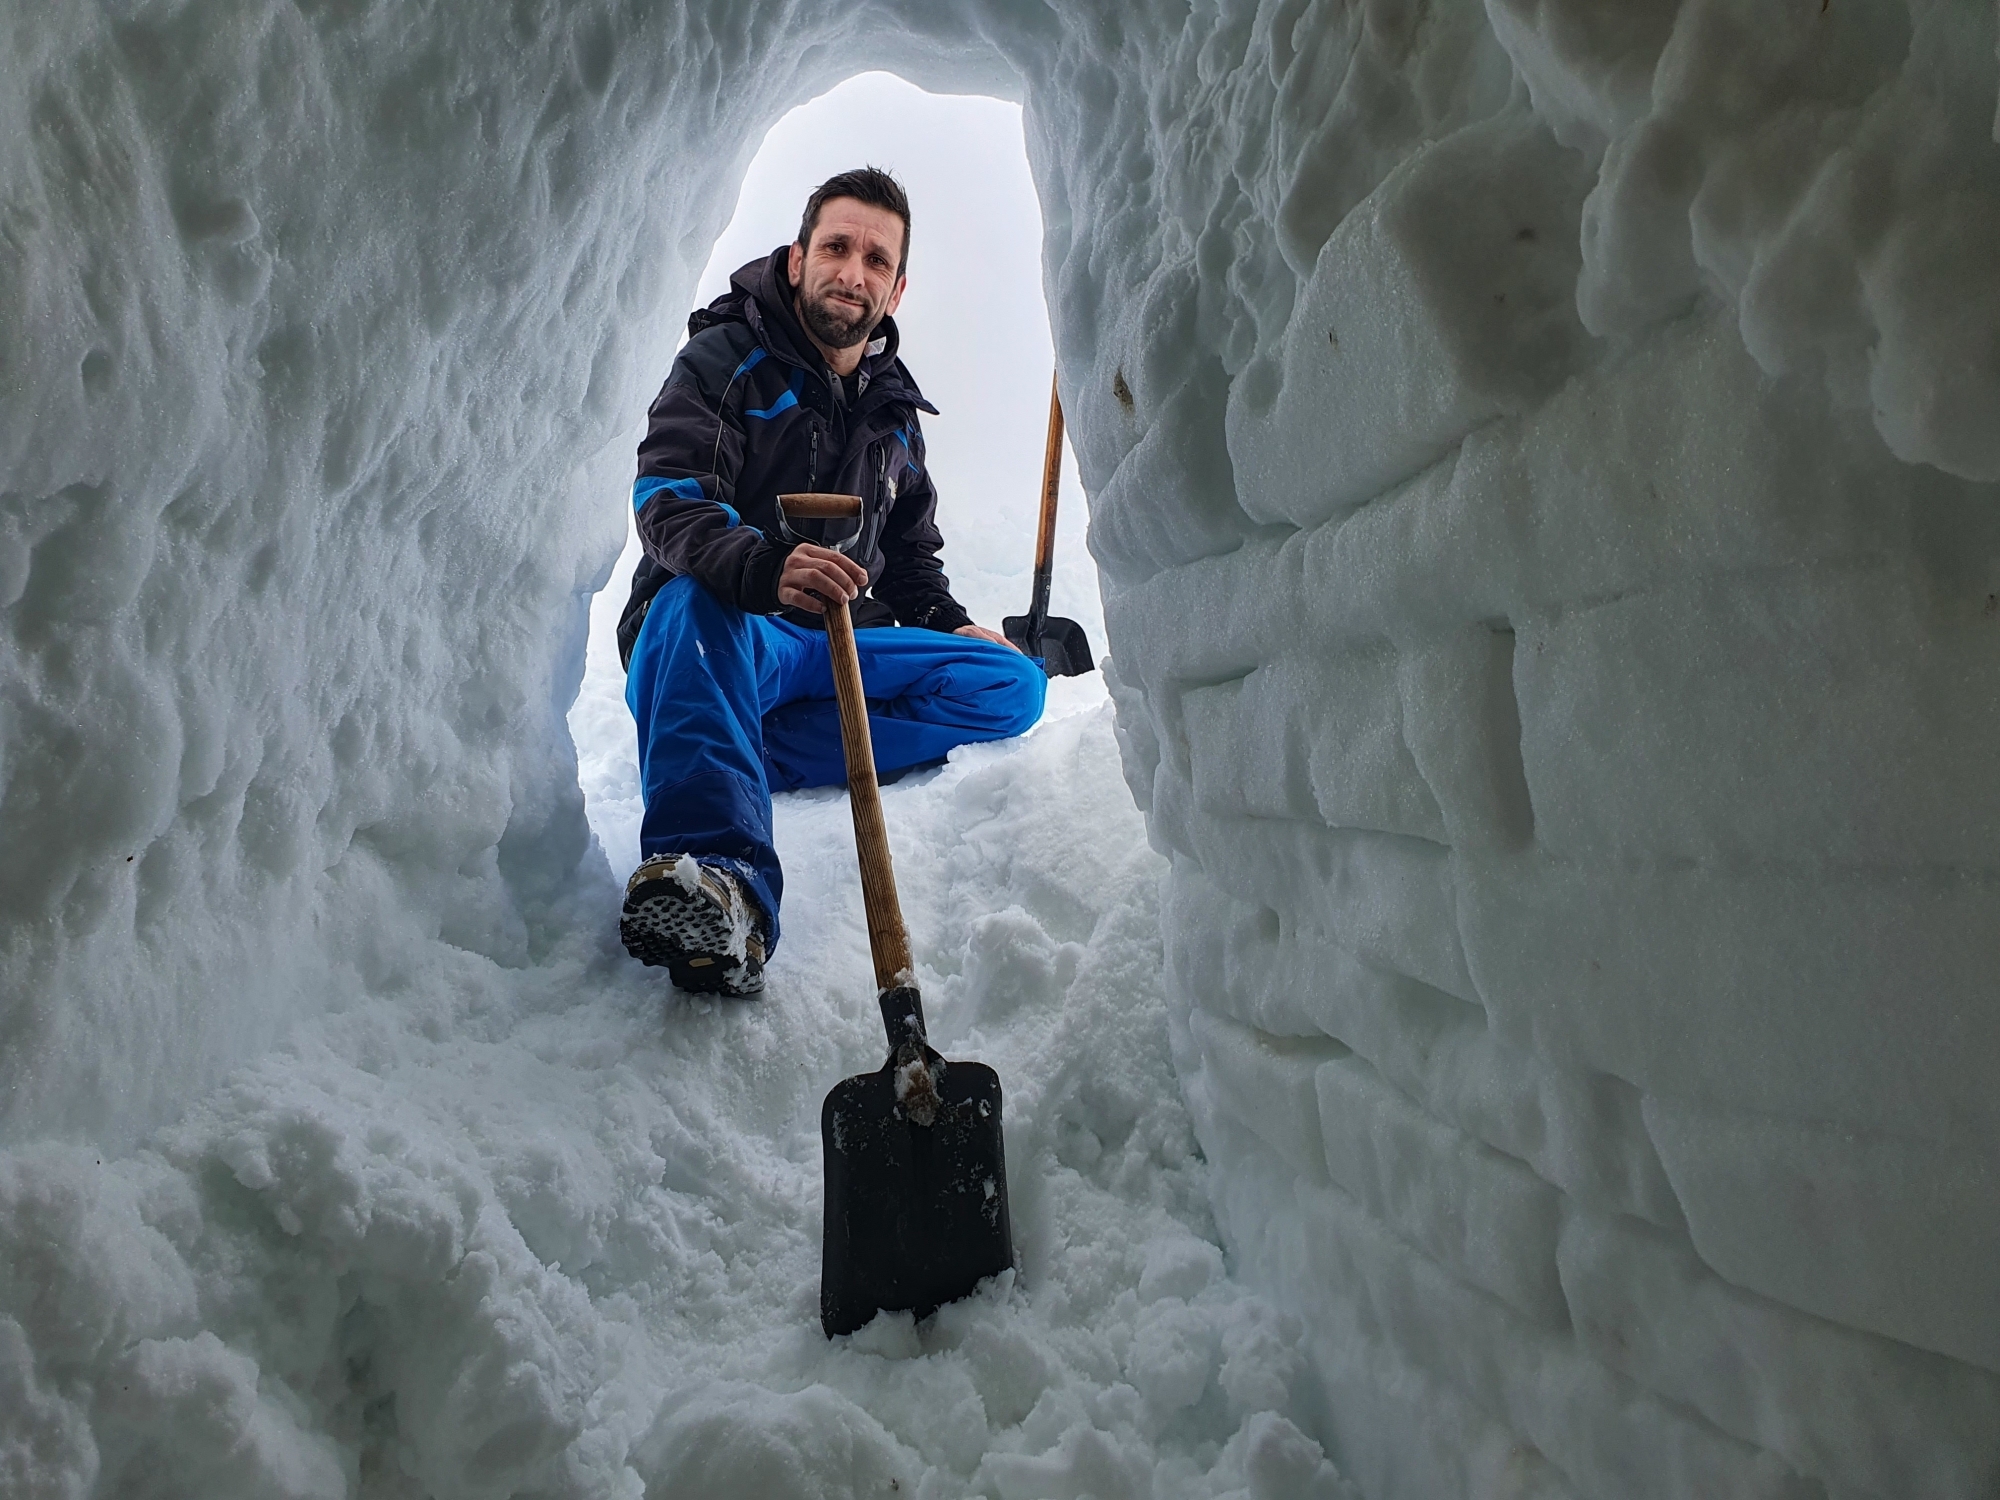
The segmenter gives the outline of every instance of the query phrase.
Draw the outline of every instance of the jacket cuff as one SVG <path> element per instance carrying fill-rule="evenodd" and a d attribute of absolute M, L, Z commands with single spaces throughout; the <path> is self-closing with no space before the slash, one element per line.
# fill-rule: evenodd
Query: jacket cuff
<path fill-rule="evenodd" d="M 782 607 L 778 597 L 778 582 L 792 547 L 779 547 L 766 542 L 752 550 L 742 569 L 738 604 L 745 612 L 767 615 L 778 613 Z"/>
<path fill-rule="evenodd" d="M 919 611 L 912 623 L 925 628 L 946 633 L 954 632 L 962 626 L 972 623 L 971 618 L 955 601 L 947 599 Z"/>

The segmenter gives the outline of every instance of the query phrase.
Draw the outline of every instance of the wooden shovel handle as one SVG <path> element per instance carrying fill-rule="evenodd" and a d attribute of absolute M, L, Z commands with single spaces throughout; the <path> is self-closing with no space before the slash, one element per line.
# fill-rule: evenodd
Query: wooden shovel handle
<path fill-rule="evenodd" d="M 778 495 L 779 505 L 786 515 L 804 518 L 850 518 L 861 514 L 863 500 L 858 496 L 829 493 L 792 493 Z"/>
<path fill-rule="evenodd" d="M 1050 404 L 1035 565 L 1037 574 L 1047 574 L 1052 568 L 1052 557 L 1058 506 L 1061 461 L 1064 433 L 1064 421 L 1056 380 L 1052 375 Z"/>
<path fill-rule="evenodd" d="M 898 899 L 872 749 L 872 743 L 850 611 L 845 601 L 827 606 L 824 616 L 839 710 L 867 924 L 878 987 L 883 991 L 912 983 L 909 941 Z"/>

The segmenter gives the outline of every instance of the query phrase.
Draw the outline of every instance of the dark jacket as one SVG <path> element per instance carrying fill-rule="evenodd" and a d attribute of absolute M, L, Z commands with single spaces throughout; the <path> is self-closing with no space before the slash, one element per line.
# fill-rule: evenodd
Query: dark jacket
<path fill-rule="evenodd" d="M 867 570 L 871 587 L 852 605 L 857 626 L 899 622 L 950 632 L 970 619 L 952 596 L 938 558 L 941 541 L 917 411 L 934 412 L 897 356 L 898 332 L 886 317 L 864 355 L 850 400 L 795 320 L 785 247 L 734 272 L 728 292 L 689 319 L 689 336 L 650 411 L 633 495 L 643 552 L 618 632 L 621 660 L 628 662 L 650 600 L 671 576 L 692 575 L 718 599 L 755 614 L 781 614 L 799 624 L 823 629 L 821 616 L 781 607 L 776 584 L 790 545 L 781 538 L 776 498 L 781 493 L 817 491 L 860 495 L 864 502 L 863 534 L 848 554 Z"/>

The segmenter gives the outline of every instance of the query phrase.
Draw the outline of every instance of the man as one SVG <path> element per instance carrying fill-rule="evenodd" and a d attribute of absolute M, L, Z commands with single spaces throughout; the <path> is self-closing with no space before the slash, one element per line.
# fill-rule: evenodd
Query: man
<path fill-rule="evenodd" d="M 838 174 L 810 195 L 796 241 L 735 272 L 728 292 L 689 319 L 689 336 L 650 412 L 633 496 L 644 552 L 618 632 L 638 734 L 645 808 L 640 865 L 628 881 L 620 928 L 627 950 L 686 990 L 743 995 L 761 991 L 763 962 L 778 940 L 782 874 L 771 839 L 771 790 L 841 783 L 846 777 L 822 611 L 829 600 L 851 604 L 878 770 L 888 773 L 941 759 L 957 744 L 1019 735 L 1041 717 L 1045 674 L 997 633 L 974 624 L 948 591 L 918 411 L 932 412 L 900 360 L 893 314 L 905 290 L 910 218 L 906 194 L 890 174 L 869 168 Z M 776 496 L 811 491 L 857 494 L 865 501 L 859 538 L 848 552 L 783 540 Z"/>

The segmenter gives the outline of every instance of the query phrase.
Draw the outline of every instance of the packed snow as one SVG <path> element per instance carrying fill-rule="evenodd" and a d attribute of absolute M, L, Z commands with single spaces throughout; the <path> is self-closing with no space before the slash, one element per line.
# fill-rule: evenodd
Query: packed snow
<path fill-rule="evenodd" d="M 2000 15 L 1971 0 L 1216 0 L 1061 8 L 1012 0 L 391 6 L 367 0 L 123 0 L 15 9 L 0 66 L 0 560 L 0 1462 L 54 1494 L 880 1493 L 1711 1497 L 1989 1497 L 2000 1483 L 2000 1008 L 2000 628 Z M 619 768 L 591 751 L 606 692 L 585 682 L 590 609 L 624 536 L 629 439 L 759 139 L 790 105 L 881 67 L 927 87 L 1018 99 L 1044 225 L 1042 275 L 1102 591 L 1110 707 L 1069 693 L 1037 733 L 890 789 L 890 821 L 939 1027 L 1007 1080 L 1024 1261 L 1017 1280 L 935 1320 L 825 1344 L 811 1326 L 816 1091 L 876 1048 L 839 798 L 789 798 L 779 818 L 799 907 L 758 1007 L 672 1010 L 609 944 Z"/>
<path fill-rule="evenodd" d="M 464 952 L 313 1019 L 129 1155 L 45 1141 L 0 1156 L 0 1480 L 13 1496 L 415 1497 L 712 1495 L 794 1497 L 1352 1496 L 1301 1421 L 1302 1327 L 1228 1279 L 1208 1203 L 1207 1178 L 1170 1059 L 1156 906 L 1162 863 L 1121 781 L 1108 699 L 1097 676 L 1055 683 L 1049 716 L 1025 741 L 974 748 L 884 794 L 934 1044 L 995 1066 L 1003 1079 L 1018 1270 L 921 1324 L 901 1313 L 832 1343 L 819 1332 L 820 1101 L 835 1079 L 879 1066 L 883 1050 L 848 805 L 837 790 L 780 797 L 775 821 L 788 871 L 787 934 L 760 1002 L 720 1002 L 677 995 L 615 944 L 616 882 L 636 861 L 641 800 L 614 626 L 637 545 L 633 538 L 593 606 L 586 673 L 570 716 L 598 857 L 585 862 L 561 933 L 527 969 Z M 968 475 L 943 504 L 961 598 L 985 620 L 1026 606 L 1041 434 L 1017 433 L 1029 461 L 997 474 L 940 419 L 933 468 Z M 858 110 L 910 130 L 969 125 L 905 84 L 869 78 L 779 122 L 776 149 L 811 131 L 823 157 Z M 1030 220 L 1016 229 L 1031 268 L 1036 230 L 1016 107 L 990 102 L 969 128 L 998 136 Z M 807 188 L 763 172 L 746 216 L 780 239 Z M 1077 523 L 1058 601 L 1103 634 Z M 911 342 L 969 336 L 917 297 Z M 940 262 L 959 257 L 970 223 L 926 236 Z M 720 279 L 743 234 L 729 233 L 704 279 Z M 1018 418 L 1043 418 L 1046 389 L 1033 379 Z M 902 168 L 922 202 L 927 160 Z"/>
<path fill-rule="evenodd" d="M 707 1494 L 752 1497 L 1349 1496 L 1292 1404 L 1304 1368 L 1299 1326 L 1229 1280 L 1208 1209 L 1207 1180 L 1168 1057 L 1156 896 L 1160 868 L 1120 782 L 1107 705 L 1089 683 L 1063 685 L 1053 716 L 1023 743 L 975 748 L 884 792 L 897 867 L 936 1044 L 996 1066 L 1003 1080 L 1019 1273 L 918 1325 L 901 1313 L 832 1343 L 819 1332 L 820 1099 L 838 1077 L 880 1066 L 883 1051 L 845 798 L 832 790 L 779 799 L 791 925 L 758 1003 L 678 998 L 616 948 L 614 887 L 601 873 L 587 892 L 597 916 L 536 967 L 513 972 L 473 956 L 318 1022 L 232 1079 L 136 1154 L 108 1160 L 86 1146 L 45 1142 L 0 1157 L 0 1486 L 11 1496 L 615 1496 Z"/>

